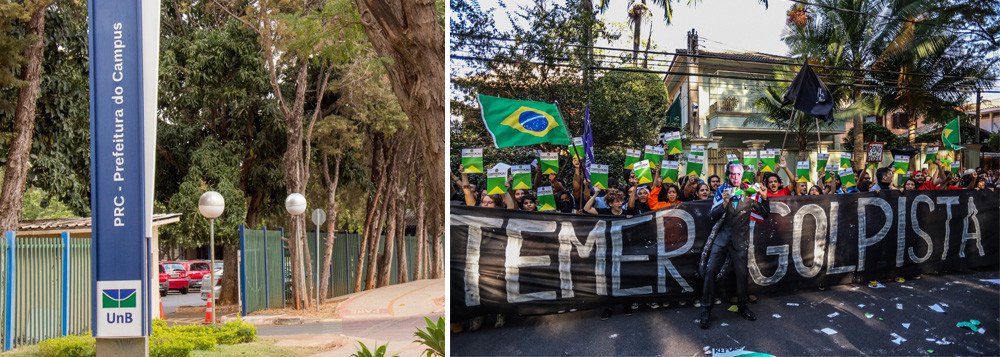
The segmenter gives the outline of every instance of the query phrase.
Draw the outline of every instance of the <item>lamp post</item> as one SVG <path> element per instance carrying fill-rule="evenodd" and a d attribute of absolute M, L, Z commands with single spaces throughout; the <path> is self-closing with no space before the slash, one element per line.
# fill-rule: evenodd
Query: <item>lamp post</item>
<path fill-rule="evenodd" d="M 316 244 L 315 242 L 316 250 L 315 271 L 316 273 L 314 286 L 316 294 L 316 307 L 317 313 L 320 309 L 320 296 L 319 279 L 320 275 L 319 266 L 319 255 L 320 245 L 319 241 L 320 225 L 324 223 L 326 219 L 326 212 L 322 209 L 313 209 L 311 216 L 312 221 L 316 227 Z"/>
<path fill-rule="evenodd" d="M 287 196 L 285 202 L 285 207 L 287 212 L 294 217 L 302 215 L 306 211 L 307 202 L 304 196 L 299 193 L 292 193 Z M 296 249 L 299 253 L 299 259 L 298 263 L 301 268 L 300 273 L 299 281 L 303 282 L 303 287 L 305 287 L 305 264 L 304 259 L 305 257 L 303 253 L 307 254 L 309 252 L 303 252 L 305 247 L 296 235 L 295 240 Z M 304 296 L 308 297 L 308 292 L 306 288 Z M 304 233 L 304 221 L 302 230 L 296 230 Z M 296 225 L 298 227 L 298 219 L 294 219 Z"/>
<path fill-rule="evenodd" d="M 215 325 L 215 304 L 216 298 L 213 293 L 216 282 L 215 277 L 214 231 L 214 220 L 224 212 L 225 202 L 223 196 L 217 192 L 213 191 L 207 191 L 199 199 L 199 211 L 204 217 L 209 219 L 210 223 L 210 267 L 209 298 L 212 302 L 211 306 L 212 324 Z"/>

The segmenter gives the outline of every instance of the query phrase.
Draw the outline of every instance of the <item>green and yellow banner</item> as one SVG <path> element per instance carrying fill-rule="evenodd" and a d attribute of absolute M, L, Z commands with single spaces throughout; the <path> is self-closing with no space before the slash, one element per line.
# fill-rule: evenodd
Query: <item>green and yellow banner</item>
<path fill-rule="evenodd" d="M 596 189 L 600 189 L 605 190 L 608 188 L 608 177 L 609 167 L 608 165 L 592 164 L 590 170 L 591 186 Z"/>
<path fill-rule="evenodd" d="M 750 151 L 744 151 L 743 154 L 744 176 L 743 174 L 742 182 L 747 183 L 754 182 L 756 175 L 755 175 L 757 168 L 759 158 L 758 157 L 758 151 L 754 150 Z M 724 181 L 729 180 L 726 177 Z"/>
<path fill-rule="evenodd" d="M 817 156 L 817 168 L 826 168 L 827 164 L 828 161 L 830 156 L 829 153 L 818 153 Z"/>
<path fill-rule="evenodd" d="M 552 174 L 557 174 L 559 169 L 559 157 L 558 152 L 542 152 L 539 154 L 540 162 L 540 172 L 545 175 Z"/>
<path fill-rule="evenodd" d="M 537 211 L 553 211 L 557 209 L 552 187 L 550 186 L 540 186 L 537 191 Z"/>
<path fill-rule="evenodd" d="M 701 176 L 704 163 L 704 156 L 689 154 L 685 169 L 685 176 L 694 175 L 699 177 Z"/>
<path fill-rule="evenodd" d="M 653 179 L 649 161 L 647 160 L 642 160 L 635 163 L 633 170 L 638 183 L 639 184 L 651 183 Z"/>
<path fill-rule="evenodd" d="M 857 186 L 855 175 L 853 169 L 849 168 L 842 168 L 838 170 L 839 177 L 840 175 L 842 187 L 846 188 L 853 187 Z"/>
<path fill-rule="evenodd" d="M 640 150 L 628 149 L 626 151 L 625 163 L 624 168 L 629 170 L 633 169 L 633 164 L 641 160 L 642 153 Z"/>
<path fill-rule="evenodd" d="M 463 173 L 469 174 L 472 173 L 484 173 L 483 148 L 475 148 L 473 149 L 462 149 L 462 161 Z"/>
<path fill-rule="evenodd" d="M 678 182 L 679 166 L 679 162 L 674 160 L 666 160 L 662 161 L 662 165 L 660 171 L 661 180 L 666 183 L 671 183 L 675 184 Z"/>
<path fill-rule="evenodd" d="M 569 153 L 574 157 L 580 159 L 584 159 L 585 151 L 583 143 L 583 137 L 573 137 L 572 140 L 572 144 L 568 148 Z"/>
<path fill-rule="evenodd" d="M 796 174 L 797 178 L 797 182 L 810 182 L 810 174 L 811 170 L 810 165 L 810 161 L 806 160 L 807 161 L 801 161 L 797 162 Z"/>
<path fill-rule="evenodd" d="M 507 178 L 507 171 L 504 169 L 495 168 L 487 170 L 487 194 L 491 195 L 498 194 L 503 194 L 507 192 L 506 182 Z"/>
<path fill-rule="evenodd" d="M 840 155 L 840 168 L 852 168 L 852 153 L 848 152 L 842 152 Z"/>
<path fill-rule="evenodd" d="M 673 155 L 682 154 L 683 152 L 681 133 L 679 132 L 667 132 L 665 136 L 666 155 Z"/>
<path fill-rule="evenodd" d="M 894 173 L 898 175 L 902 175 L 907 173 L 909 168 L 909 157 L 904 155 L 894 155 Z"/>
<path fill-rule="evenodd" d="M 658 167 L 663 159 L 665 151 L 663 147 L 647 145 L 644 149 L 643 159 L 649 161 L 650 165 L 654 168 Z"/>
<path fill-rule="evenodd" d="M 928 147 L 925 154 L 924 160 L 924 164 L 928 164 L 932 162 L 936 162 L 937 160 L 937 155 L 939 151 L 939 147 Z"/>
<path fill-rule="evenodd" d="M 521 189 L 528 190 L 532 189 L 533 183 L 531 175 L 531 165 L 512 165 L 511 168 L 512 181 L 511 188 L 514 189 Z"/>

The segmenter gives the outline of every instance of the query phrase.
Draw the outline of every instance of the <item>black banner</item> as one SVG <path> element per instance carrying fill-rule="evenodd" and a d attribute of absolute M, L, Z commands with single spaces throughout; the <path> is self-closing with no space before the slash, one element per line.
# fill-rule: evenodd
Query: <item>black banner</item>
<path fill-rule="evenodd" d="M 630 217 L 590 216 L 458 206 L 451 207 L 451 314 L 458 319 L 486 313 L 542 314 L 599 307 L 618 302 L 638 302 L 699 297 L 703 279 L 697 274 L 702 250 L 716 222 L 711 221 L 708 214 L 712 201 L 687 202 L 661 211 Z M 1000 231 L 1000 194 L 987 191 L 925 191 L 906 193 L 885 190 L 880 193 L 814 196 L 778 197 L 770 199 L 771 214 L 766 223 L 751 224 L 749 264 L 751 292 L 787 291 L 799 288 L 838 285 L 851 281 L 998 264 Z"/>

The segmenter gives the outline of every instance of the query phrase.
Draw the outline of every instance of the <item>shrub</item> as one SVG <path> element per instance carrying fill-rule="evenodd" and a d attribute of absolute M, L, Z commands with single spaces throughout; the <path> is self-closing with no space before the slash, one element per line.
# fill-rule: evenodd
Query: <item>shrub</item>
<path fill-rule="evenodd" d="M 45 340 L 39 343 L 39 350 L 42 356 L 62 356 L 73 357 L 96 356 L 95 350 L 96 342 L 93 336 L 71 335 Z"/>
<path fill-rule="evenodd" d="M 256 338 L 256 328 L 251 324 L 241 321 L 231 321 L 222 326 L 215 331 L 215 335 L 218 343 L 228 345 L 253 342 Z"/>
<path fill-rule="evenodd" d="M 359 348 L 351 357 L 384 357 L 386 353 L 388 343 L 379 346 L 372 352 L 366 345 L 359 341 L 358 340 Z"/>
<path fill-rule="evenodd" d="M 186 340 L 175 339 L 167 336 L 159 336 L 150 338 L 150 351 L 149 355 L 152 357 L 188 357 L 191 351 L 195 350 L 195 346 Z"/>

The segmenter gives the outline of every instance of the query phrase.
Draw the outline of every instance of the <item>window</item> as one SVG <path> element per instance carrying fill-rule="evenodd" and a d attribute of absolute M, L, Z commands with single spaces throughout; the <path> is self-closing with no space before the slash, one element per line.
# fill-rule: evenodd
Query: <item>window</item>
<path fill-rule="evenodd" d="M 892 124 L 892 129 L 909 129 L 909 116 L 904 112 L 897 112 L 892 114 L 891 120 Z"/>
<path fill-rule="evenodd" d="M 209 269 L 209 264 L 207 263 L 191 263 L 189 269 L 192 271 L 208 271 Z"/>

